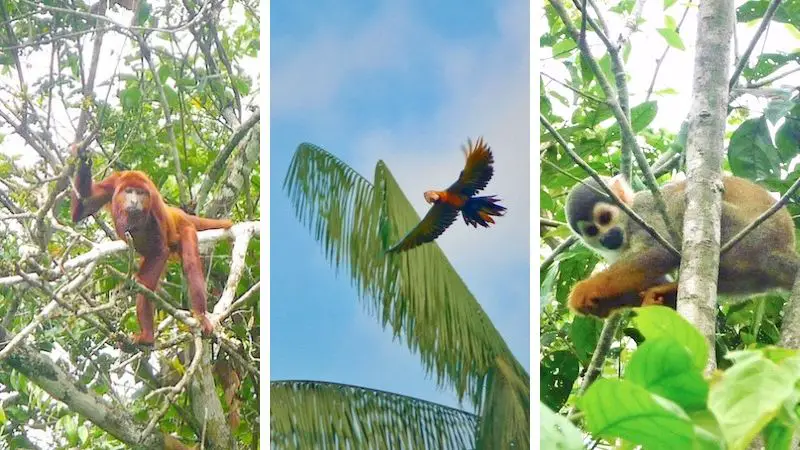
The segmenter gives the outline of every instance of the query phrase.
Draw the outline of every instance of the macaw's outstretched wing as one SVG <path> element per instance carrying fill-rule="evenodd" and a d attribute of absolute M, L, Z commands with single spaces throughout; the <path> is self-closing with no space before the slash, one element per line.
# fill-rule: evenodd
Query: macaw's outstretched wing
<path fill-rule="evenodd" d="M 433 241 L 445 231 L 455 220 L 458 214 L 458 210 L 447 204 L 443 203 L 435 203 L 428 212 L 419 224 L 406 235 L 403 239 L 387 250 L 387 252 L 395 252 L 406 251 L 425 243 Z"/>
<path fill-rule="evenodd" d="M 457 181 L 450 186 L 446 191 L 471 197 L 486 187 L 493 175 L 493 156 L 490 148 L 481 137 L 473 144 L 469 139 L 465 150 L 466 156 L 466 162 L 465 167 L 461 172 Z"/>

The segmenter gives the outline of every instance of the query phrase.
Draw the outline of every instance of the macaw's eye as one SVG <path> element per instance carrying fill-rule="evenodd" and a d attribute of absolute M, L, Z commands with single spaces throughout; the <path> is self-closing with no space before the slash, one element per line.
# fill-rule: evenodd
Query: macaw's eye
<path fill-rule="evenodd" d="M 592 237 L 596 236 L 598 232 L 598 228 L 594 225 L 590 225 L 586 227 L 584 231 L 587 236 Z"/>
<path fill-rule="evenodd" d="M 610 211 L 604 211 L 599 215 L 598 222 L 602 225 L 607 225 L 611 220 L 612 216 Z"/>

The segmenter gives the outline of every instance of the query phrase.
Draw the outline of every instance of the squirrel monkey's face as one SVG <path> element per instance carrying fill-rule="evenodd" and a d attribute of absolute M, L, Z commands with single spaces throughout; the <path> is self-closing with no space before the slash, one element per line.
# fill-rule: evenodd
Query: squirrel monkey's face
<path fill-rule="evenodd" d="M 626 246 L 625 224 L 627 217 L 624 212 L 605 195 L 594 179 L 589 178 L 582 183 L 575 186 L 567 198 L 566 213 L 570 228 L 583 240 L 586 245 L 600 254 L 608 260 L 613 261 Z M 608 185 L 623 201 L 632 203 L 633 194 L 631 188 L 619 177 L 610 178 L 602 177 Z"/>

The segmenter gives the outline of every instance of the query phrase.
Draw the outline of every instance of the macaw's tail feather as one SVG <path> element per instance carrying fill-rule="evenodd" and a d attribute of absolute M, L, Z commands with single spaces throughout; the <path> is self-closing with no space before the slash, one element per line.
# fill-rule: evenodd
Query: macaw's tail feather
<path fill-rule="evenodd" d="M 489 227 L 489 224 L 495 223 L 491 216 L 502 216 L 507 209 L 499 204 L 499 200 L 494 196 L 480 196 L 469 198 L 462 209 L 462 215 L 464 220 L 467 225 Z"/>
<path fill-rule="evenodd" d="M 208 230 L 213 229 L 227 229 L 233 226 L 233 222 L 229 220 L 225 219 L 216 219 L 204 218 L 196 216 L 188 215 L 189 219 L 198 231 Z"/>

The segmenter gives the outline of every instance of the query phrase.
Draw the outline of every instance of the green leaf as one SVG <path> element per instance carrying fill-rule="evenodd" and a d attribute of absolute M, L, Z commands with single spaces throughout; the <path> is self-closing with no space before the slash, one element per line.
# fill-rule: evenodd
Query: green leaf
<path fill-rule="evenodd" d="M 588 363 L 594 351 L 603 326 L 603 322 L 593 317 L 576 315 L 572 322 L 569 333 L 570 341 L 572 342 L 579 357 L 584 364 Z"/>
<path fill-rule="evenodd" d="M 458 450 L 473 447 L 478 417 L 466 412 L 418 399 L 392 393 L 336 383 L 286 380 L 270 382 L 272 442 L 273 448 L 315 448 L 330 447 L 384 449 L 397 447 L 406 448 L 438 448 Z"/>
<path fill-rule="evenodd" d="M 765 117 L 746 120 L 740 125 L 731 137 L 728 149 L 728 158 L 731 170 L 734 175 L 756 181 L 762 179 L 780 176 L 780 155 L 772 142 Z"/>
<path fill-rule="evenodd" d="M 722 379 L 712 385 L 709 394 L 709 408 L 716 417 L 730 450 L 744 449 L 761 430 L 768 423 L 775 417 L 784 402 L 794 394 L 794 385 L 798 377 L 782 367 L 767 359 L 761 354 L 754 352 L 739 360 L 722 375 Z"/>
<path fill-rule="evenodd" d="M 449 386 L 459 399 L 466 397 L 474 404 L 481 404 L 484 409 L 479 434 L 486 430 L 497 444 L 492 448 L 506 448 L 503 444 L 514 441 L 521 446 L 529 445 L 529 375 L 511 353 L 504 339 L 435 241 L 405 252 L 387 254 L 386 250 L 420 222 L 420 217 L 385 164 L 377 161 L 372 183 L 335 156 L 312 144 L 304 143 L 299 145 L 288 168 L 283 187 L 300 222 L 321 245 L 324 255 L 335 270 L 347 273 L 359 297 L 379 321 L 418 355 L 425 370 L 435 373 L 439 384 Z M 496 424 L 505 424 L 500 434 Z M 286 415 L 295 413 L 287 406 Z M 338 441 L 330 446 L 345 445 Z"/>
<path fill-rule="evenodd" d="M 634 308 L 636 315 L 633 320 L 635 325 L 645 337 L 646 340 L 655 339 L 663 337 L 670 337 L 686 348 L 692 359 L 695 369 L 701 370 L 705 368 L 709 355 L 708 343 L 698 330 L 675 311 L 668 307 L 662 306 L 648 306 L 644 307 Z"/>
<path fill-rule="evenodd" d="M 670 15 L 666 15 L 665 14 L 664 19 L 665 28 L 669 29 L 674 30 L 677 28 L 677 23 L 675 19 Z"/>
<path fill-rule="evenodd" d="M 163 85 L 164 91 L 169 106 L 172 111 L 179 109 L 180 105 L 180 99 L 176 91 L 168 85 Z"/>
<path fill-rule="evenodd" d="M 579 373 L 579 363 L 575 355 L 571 352 L 564 350 L 560 350 L 543 357 L 540 363 L 540 372 L 541 400 L 549 407 L 557 411 L 562 407 L 568 398 L 571 392 L 575 381 L 578 377 Z"/>
<path fill-rule="evenodd" d="M 572 51 L 577 48 L 577 44 L 571 39 L 568 38 L 563 40 L 556 43 L 552 48 L 552 53 L 554 58 L 559 59 L 565 58 L 569 56 Z"/>
<path fill-rule="evenodd" d="M 158 69 L 158 77 L 161 83 L 163 83 L 170 77 L 172 73 L 172 67 L 166 64 L 162 64 Z"/>
<path fill-rule="evenodd" d="M 639 104 L 631 109 L 631 126 L 635 134 L 643 130 L 653 121 L 657 114 L 658 110 L 657 101 L 650 101 Z M 619 140 L 621 131 L 619 123 L 615 123 L 608 128 L 607 137 L 608 140 Z"/>
<path fill-rule="evenodd" d="M 669 46 L 681 50 L 685 50 L 685 47 L 679 34 L 674 28 L 660 28 L 656 30 L 663 37 Z"/>
<path fill-rule="evenodd" d="M 0 404 L 0 425 L 5 425 L 7 421 L 7 417 L 5 413 L 5 411 L 2 406 L 2 404 Z"/>
<path fill-rule="evenodd" d="M 632 443 L 642 445 L 649 450 L 656 449 L 689 449 L 693 447 L 696 437 L 693 425 L 686 413 L 677 405 L 668 400 L 652 394 L 640 386 L 625 380 L 599 379 L 589 388 L 584 396 L 578 400 L 578 405 L 584 413 L 586 428 L 595 435 L 606 438 L 621 438 Z"/>
<path fill-rule="evenodd" d="M 625 369 L 625 379 L 644 387 L 651 392 L 675 402 L 687 411 L 698 410 L 705 408 L 709 388 L 707 382 L 703 378 L 701 370 L 695 366 L 691 355 L 683 345 L 671 337 L 664 336 L 656 338 L 647 339 L 642 346 L 637 349 Z"/>
<path fill-rule="evenodd" d="M 122 107 L 127 110 L 134 109 L 138 107 L 141 103 L 142 99 L 142 92 L 140 88 L 136 87 L 130 87 L 120 91 L 120 99 Z"/>
<path fill-rule="evenodd" d="M 797 104 L 792 98 L 792 91 L 784 90 L 779 98 L 775 98 L 769 102 L 764 112 L 764 116 L 774 125 L 781 119 L 785 117 Z"/>
<path fill-rule="evenodd" d="M 677 0 L 664 0 L 663 5 L 663 10 L 667 10 L 670 7 L 675 4 Z"/>
<path fill-rule="evenodd" d="M 796 105 L 776 133 L 775 142 L 781 156 L 782 160 L 786 161 L 790 160 L 800 153 L 800 105 Z"/>
<path fill-rule="evenodd" d="M 561 450 L 584 450 L 583 439 L 581 431 L 574 426 L 568 419 L 561 415 L 554 412 L 544 404 L 540 402 L 540 448 L 544 449 Z"/>

